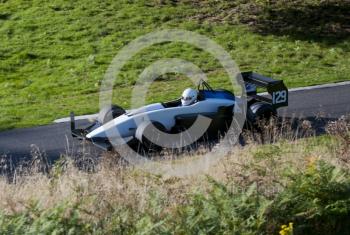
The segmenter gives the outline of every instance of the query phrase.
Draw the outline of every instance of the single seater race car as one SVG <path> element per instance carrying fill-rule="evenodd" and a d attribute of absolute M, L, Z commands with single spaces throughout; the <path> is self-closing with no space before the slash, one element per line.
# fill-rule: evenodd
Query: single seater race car
<path fill-rule="evenodd" d="M 99 113 L 97 120 L 87 127 L 80 129 L 76 129 L 75 122 L 74 113 L 71 113 L 71 132 L 73 137 L 90 141 L 95 145 L 106 150 L 110 150 L 118 143 L 126 143 L 131 146 L 141 146 L 146 149 L 161 148 L 161 146 L 157 146 L 150 137 L 144 134 L 149 130 L 150 126 L 155 127 L 162 132 L 171 133 L 181 133 L 191 127 L 199 115 L 210 118 L 211 120 L 210 124 L 203 136 L 210 138 L 219 136 L 219 133 L 225 132 L 230 125 L 235 111 L 240 113 L 239 106 L 243 101 L 242 97 L 236 96 L 228 90 L 211 88 L 209 84 L 201 79 L 197 89 L 197 96 L 195 102 L 189 105 L 183 105 L 181 98 L 176 100 L 162 103 L 155 103 L 144 106 L 140 108 L 127 111 L 118 106 L 114 105 L 102 109 Z M 288 105 L 288 91 L 282 80 L 277 80 L 252 72 L 244 72 L 241 74 L 245 84 L 247 100 L 246 122 L 253 124 L 259 118 L 268 118 L 277 114 L 277 109 Z M 268 95 L 259 95 L 257 92 L 257 87 L 266 89 Z"/>

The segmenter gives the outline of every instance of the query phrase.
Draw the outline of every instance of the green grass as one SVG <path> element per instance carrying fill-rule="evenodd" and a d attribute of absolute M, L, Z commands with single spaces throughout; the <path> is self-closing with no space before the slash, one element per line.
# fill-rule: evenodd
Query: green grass
<path fill-rule="evenodd" d="M 56 118 L 67 116 L 70 111 L 74 111 L 78 114 L 94 113 L 98 111 L 99 86 L 105 71 L 112 59 L 124 45 L 141 35 L 160 29 L 184 29 L 194 31 L 208 36 L 226 49 L 237 63 L 242 71 L 251 70 L 270 76 L 284 80 L 289 87 L 295 87 L 349 80 L 350 68 L 350 40 L 335 40 L 329 44 L 329 40 L 297 39 L 289 35 L 271 34 L 265 35 L 256 32 L 245 24 L 210 20 L 198 20 L 197 14 L 214 13 L 219 9 L 227 7 L 224 2 L 217 2 L 215 7 L 207 7 L 214 1 L 205 1 L 204 5 L 199 4 L 195 8 L 193 3 L 185 1 L 174 2 L 170 1 L 106 1 L 100 2 L 81 0 L 72 2 L 62 1 L 49 2 L 45 1 L 1 1 L 0 8 L 0 129 L 30 126 L 49 123 Z M 189 45 L 172 43 L 153 46 L 135 56 L 124 68 L 115 85 L 113 102 L 127 108 L 130 104 L 131 86 L 141 72 L 149 65 L 161 58 L 180 58 L 191 61 L 205 71 L 214 87 L 227 87 L 227 77 L 222 68 L 215 59 Z M 180 74 L 165 76 L 154 84 L 147 98 L 148 102 L 168 100 L 179 96 L 182 90 L 191 83 Z"/>

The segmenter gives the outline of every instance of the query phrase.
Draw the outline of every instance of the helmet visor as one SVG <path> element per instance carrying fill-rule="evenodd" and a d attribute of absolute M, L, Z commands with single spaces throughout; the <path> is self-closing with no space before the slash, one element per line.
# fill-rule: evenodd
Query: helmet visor
<path fill-rule="evenodd" d="M 190 96 L 186 97 L 182 96 L 181 99 L 185 101 L 190 101 L 190 100 L 194 98 L 192 97 L 188 97 Z"/>

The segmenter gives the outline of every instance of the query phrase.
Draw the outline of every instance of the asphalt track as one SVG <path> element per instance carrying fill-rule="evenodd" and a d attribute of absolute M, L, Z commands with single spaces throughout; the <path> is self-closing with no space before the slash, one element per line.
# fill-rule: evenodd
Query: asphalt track
<path fill-rule="evenodd" d="M 16 161 L 29 158 L 33 149 L 38 149 L 48 157 L 49 161 L 53 161 L 58 158 L 62 154 L 66 154 L 70 155 L 86 153 L 94 154 L 100 151 L 90 145 L 82 145 L 78 140 L 73 140 L 70 134 L 70 125 L 68 121 L 63 123 L 55 123 L 50 125 L 40 126 L 29 128 L 17 129 L 0 132 L 0 155 L 5 155 Z M 289 93 L 289 106 L 279 110 L 279 115 L 283 117 L 298 117 L 310 118 L 321 117 L 327 119 L 337 119 L 343 115 L 350 114 L 350 83 L 344 83 L 340 85 L 323 86 L 304 89 L 298 89 L 294 90 Z M 86 124 L 87 120 L 78 120 L 78 126 Z"/>

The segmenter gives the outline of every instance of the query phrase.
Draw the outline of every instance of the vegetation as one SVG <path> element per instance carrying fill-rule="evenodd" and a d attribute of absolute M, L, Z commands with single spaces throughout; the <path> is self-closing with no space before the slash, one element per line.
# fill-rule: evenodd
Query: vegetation
<path fill-rule="evenodd" d="M 250 145 L 244 149 L 235 148 L 219 163 L 207 172 L 195 176 L 179 178 L 152 174 L 133 168 L 114 155 L 107 154 L 101 158 L 85 156 L 64 156 L 51 167 L 41 152 L 35 149 L 32 161 L 15 168 L 8 156 L 0 156 L 0 234 L 282 234 L 350 234 L 350 120 L 342 119 L 327 126 L 327 136 L 275 141 L 275 136 L 268 135 L 263 140 L 275 142 L 271 145 Z M 139 36 L 161 29 L 185 29 L 203 34 L 214 40 L 229 52 L 242 70 L 251 70 L 284 80 L 289 87 L 294 87 L 348 80 L 350 56 L 349 25 L 349 2 L 337 0 L 278 1 L 270 0 L 205 1 L 173 0 L 66 1 L 60 0 L 53 2 L 44 1 L 0 0 L 0 129 L 4 129 L 50 123 L 53 119 L 65 116 L 73 109 L 78 114 L 98 112 L 98 93 L 103 75 L 110 62 L 122 47 Z M 220 65 L 205 52 L 197 50 L 190 45 L 168 43 L 151 47 L 139 53 L 123 69 L 115 84 L 114 102 L 129 108 L 131 87 L 141 72 L 149 65 L 161 58 L 181 58 L 192 62 L 204 70 L 214 87 L 228 87 L 226 76 Z M 153 84 L 147 98 L 147 102 L 160 101 L 175 98 L 190 82 L 180 74 L 164 74 Z"/>
<path fill-rule="evenodd" d="M 193 176 L 179 178 L 151 174 L 121 163 L 115 155 L 107 154 L 92 168 L 64 157 L 48 170 L 45 161 L 39 161 L 37 156 L 27 172 L 20 168 L 0 180 L 0 209 L 0 234 L 192 234 L 279 234 L 283 235 L 312 234 L 349 234 L 350 222 L 350 177 L 349 120 L 343 119 L 326 126 L 329 135 L 291 141 L 281 140 L 271 145 L 250 145 L 243 149 L 235 149 L 207 172 Z"/>
<path fill-rule="evenodd" d="M 98 111 L 98 91 L 105 71 L 112 59 L 124 45 L 141 35 L 161 29 L 185 29 L 203 34 L 214 40 L 229 52 L 242 70 L 253 70 L 266 75 L 285 80 L 289 87 L 294 87 L 348 80 L 350 51 L 348 17 L 349 7 L 347 1 L 262 1 L 258 0 L 220 1 L 155 0 L 149 1 L 138 0 L 102 1 L 61 1 L 49 2 L 40 0 L 28 1 L 15 0 L 11 1 L 2 0 L 0 6 L 0 129 L 28 126 L 49 123 L 54 119 L 65 116 L 73 110 L 78 114 L 94 113 Z M 205 53 L 190 46 L 172 43 L 155 46 L 139 53 L 124 68 L 115 85 L 114 102 L 126 108 L 130 105 L 130 87 L 144 68 L 161 58 L 180 58 L 193 62 L 205 71 L 214 87 L 228 87 L 226 76 L 219 63 Z M 172 99 L 178 96 L 183 88 L 190 85 L 189 80 L 178 74 L 168 74 L 159 79 L 152 86 L 147 99 L 148 102 Z"/>

